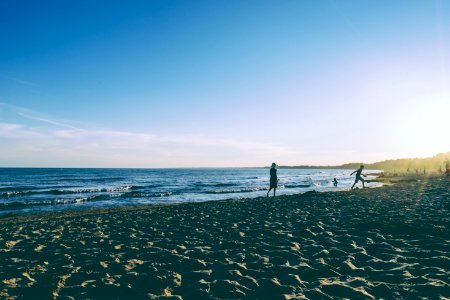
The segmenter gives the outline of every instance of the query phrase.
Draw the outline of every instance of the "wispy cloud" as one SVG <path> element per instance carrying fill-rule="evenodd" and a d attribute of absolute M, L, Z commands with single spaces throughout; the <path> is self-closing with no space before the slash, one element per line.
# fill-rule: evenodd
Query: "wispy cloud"
<path fill-rule="evenodd" d="M 104 130 L 93 129 L 87 130 L 89 129 L 83 129 L 75 128 L 71 130 L 58 130 L 54 131 L 54 136 L 59 138 L 70 139 L 81 139 L 92 138 L 115 139 L 127 139 L 132 138 L 137 139 L 140 141 L 150 141 L 154 139 L 154 135 L 143 133 L 138 133 L 122 131 Z"/>
<path fill-rule="evenodd" d="M 270 145 L 262 143 L 247 141 L 228 139 L 213 138 L 204 136 L 197 134 L 188 134 L 190 135 L 185 135 L 166 137 L 161 137 L 157 139 L 161 142 L 172 143 L 191 145 L 206 146 L 212 146 L 228 148 L 232 148 L 244 150 L 253 150 L 283 153 L 285 154 L 293 152 L 289 148 L 278 146 Z"/>
<path fill-rule="evenodd" d="M 32 139 L 37 138 L 41 138 L 43 135 L 36 131 L 28 128 L 24 125 L 23 124 L 7 123 L 0 123 L 0 136 L 1 138 L 5 138 L 17 140 Z"/>
<path fill-rule="evenodd" d="M 12 113 L 24 118 L 53 125 L 60 127 L 70 128 L 72 129 L 76 129 L 78 128 L 72 125 L 67 122 L 56 119 L 30 109 L 2 102 L 0 102 L 0 109 L 5 109 Z"/>
<path fill-rule="evenodd" d="M 18 112 L 18 115 L 22 116 L 22 117 L 46 123 L 53 125 L 59 126 L 61 127 L 65 127 L 73 129 L 77 129 L 77 127 L 67 124 L 58 121 L 52 120 L 47 118 L 34 115 L 31 115 L 26 113 Z"/>
<path fill-rule="evenodd" d="M 0 75 L 0 77 L 18 84 L 23 85 L 30 87 L 39 87 L 41 86 L 37 83 L 27 80 L 22 79 L 15 77 Z"/>
<path fill-rule="evenodd" d="M 274 157 L 298 155 L 298 153 L 286 147 L 262 143 L 254 141 L 244 141 L 206 136 L 199 133 L 161 136 L 152 133 L 92 128 L 88 126 L 75 126 L 69 122 L 59 120 L 31 110 L 0 102 L 0 107 L 6 107 L 12 112 L 23 118 L 23 121 L 32 120 L 32 124 L 13 122 L 6 122 L 0 123 L 0 137 L 10 140 L 9 153 L 4 149 L 0 152 L 5 160 L 14 152 L 14 157 L 21 153 L 25 156 L 37 159 L 46 155 L 46 161 L 51 161 L 52 156 L 59 161 L 96 166 L 201 166 L 260 165 L 262 161 L 269 160 Z"/>
<path fill-rule="evenodd" d="M 29 81 L 16 78 L 12 78 L 10 77 L 9 79 L 20 84 L 33 87 L 39 87 L 39 84 Z"/>

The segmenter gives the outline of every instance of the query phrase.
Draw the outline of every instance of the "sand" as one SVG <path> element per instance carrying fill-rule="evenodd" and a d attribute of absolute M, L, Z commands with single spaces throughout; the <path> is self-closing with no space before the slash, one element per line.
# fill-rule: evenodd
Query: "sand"
<path fill-rule="evenodd" d="M 450 299 L 450 178 L 432 177 L 415 182 L 404 182 L 375 189 L 360 189 L 352 191 L 319 193 L 311 192 L 299 195 L 161 206 L 151 206 L 2 218 L 0 222 L 0 298 L 9 299 L 226 299 L 333 299 L 342 297 L 352 299 L 416 299 L 422 297 L 433 299 Z"/>

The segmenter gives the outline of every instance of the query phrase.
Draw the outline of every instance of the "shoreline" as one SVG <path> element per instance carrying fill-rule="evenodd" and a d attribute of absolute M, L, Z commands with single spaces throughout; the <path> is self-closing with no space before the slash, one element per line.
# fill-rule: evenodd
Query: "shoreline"
<path fill-rule="evenodd" d="M 220 202 L 235 201 L 251 201 L 253 200 L 267 197 L 263 196 L 257 196 L 259 197 L 247 198 L 231 198 L 220 200 L 210 200 L 195 202 L 162 203 L 154 204 L 131 205 L 117 206 L 101 208 L 80 208 L 57 211 L 22 213 L 17 213 L 13 211 L 1 214 L 0 215 L 0 223 L 10 219 L 14 221 L 38 218 L 36 219 L 47 217 L 65 217 L 95 214 L 105 214 L 123 211 L 138 210 L 144 209 L 142 210 L 150 209 L 154 207 L 174 206 L 213 202 L 222 201 Z M 415 182 L 432 177 L 442 177 L 435 174 L 434 175 L 406 176 L 392 176 L 388 175 L 384 176 L 379 176 L 374 179 L 365 180 L 368 183 L 374 182 L 378 183 L 382 183 L 383 185 L 376 187 L 366 187 L 366 189 L 379 189 L 394 184 L 409 182 Z M 306 194 L 313 193 L 332 193 L 353 192 L 350 188 L 341 189 L 334 191 L 319 191 L 313 190 L 300 193 L 285 195 L 279 195 L 275 197 L 301 197 Z M 359 185 L 355 190 L 362 189 Z M 368 174 L 374 176 L 378 174 Z"/>
<path fill-rule="evenodd" d="M 197 202 L 213 200 L 221 200 L 247 198 L 255 198 L 264 196 L 268 188 L 267 173 L 262 170 L 223 170 L 209 171 L 189 170 L 185 172 L 177 169 L 165 172 L 128 172 L 116 170 L 110 172 L 86 170 L 80 171 L 16 171 L 10 180 L 4 173 L 4 184 L 0 189 L 0 214 L 16 215 L 99 208 L 170 203 Z M 286 171 L 281 178 L 277 195 L 304 193 L 310 190 L 324 191 L 329 190 L 341 190 L 351 186 L 352 178 L 343 170 L 330 172 L 325 170 L 318 171 L 298 170 L 296 171 Z M 338 189 L 331 184 L 333 177 L 337 177 L 340 182 Z M 380 186 L 380 183 L 373 183 L 368 186 Z M 370 174 L 369 178 L 373 178 L 374 174 Z"/>
<path fill-rule="evenodd" d="M 61 297 L 119 299 L 145 298 L 152 299 L 242 298 L 253 299 L 331 298 L 335 297 L 358 298 L 387 298 L 450 297 L 450 249 L 450 178 L 431 176 L 416 182 L 406 182 L 380 187 L 338 192 L 309 192 L 297 195 L 144 206 L 49 213 L 0 219 L 0 264 L 0 298 L 56 298 Z"/>
<path fill-rule="evenodd" d="M 193 205 L 201 203 L 227 202 L 232 201 L 250 201 L 258 199 L 262 199 L 273 198 L 273 196 L 266 197 L 264 196 L 257 196 L 259 197 L 247 198 L 232 198 L 217 200 L 210 200 L 194 202 L 163 203 L 153 204 L 128 205 L 99 208 L 87 208 L 71 209 L 59 211 L 48 211 L 40 212 L 40 211 L 28 213 L 19 213 L 11 212 L 0 214 L 0 223 L 10 220 L 14 221 L 30 219 L 36 218 L 37 219 L 48 217 L 52 218 L 78 216 L 94 214 L 105 214 L 124 211 L 145 210 L 160 207 L 186 205 Z M 301 197 L 306 194 L 313 193 L 338 193 L 353 192 L 350 188 L 341 189 L 341 188 L 334 191 L 319 191 L 313 190 L 300 193 L 284 195 L 278 195 L 274 198 L 283 197 Z M 383 186 L 373 187 L 367 187 L 364 189 L 375 189 L 382 188 L 390 184 L 406 182 L 409 182 L 413 180 L 405 180 L 401 179 L 397 181 L 390 181 L 387 177 L 382 180 L 377 179 L 367 180 L 365 181 L 369 183 L 372 182 L 383 183 Z M 354 189 L 355 191 L 363 188 L 359 186 Z"/>

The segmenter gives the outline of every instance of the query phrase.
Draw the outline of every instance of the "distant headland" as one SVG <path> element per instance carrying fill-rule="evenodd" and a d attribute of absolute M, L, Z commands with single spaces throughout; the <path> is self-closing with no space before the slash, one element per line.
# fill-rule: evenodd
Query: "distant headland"
<path fill-rule="evenodd" d="M 356 162 L 348 163 L 340 165 L 328 166 L 303 165 L 293 166 L 278 166 L 278 168 L 283 169 L 357 169 L 361 164 L 365 165 L 365 169 L 382 170 L 408 170 L 425 169 L 431 171 L 439 171 L 441 167 L 443 169 L 446 160 L 450 160 L 450 152 L 437 154 L 433 157 L 423 158 L 409 158 L 390 160 L 386 160 L 378 162 L 372 163 Z"/>

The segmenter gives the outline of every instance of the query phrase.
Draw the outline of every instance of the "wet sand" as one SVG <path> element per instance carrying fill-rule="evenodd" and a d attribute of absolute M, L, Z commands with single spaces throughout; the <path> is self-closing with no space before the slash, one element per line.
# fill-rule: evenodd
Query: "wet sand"
<path fill-rule="evenodd" d="M 360 189 L 352 191 L 321 193 L 310 192 L 302 195 L 158 206 L 137 207 L 4 218 L 0 220 L 0 298 L 9 299 L 169 299 L 334 299 L 338 298 L 361 299 L 416 299 L 422 297 L 433 299 L 450 299 L 450 178 L 440 177 L 423 178 L 418 182 L 404 182 L 375 189 Z"/>

